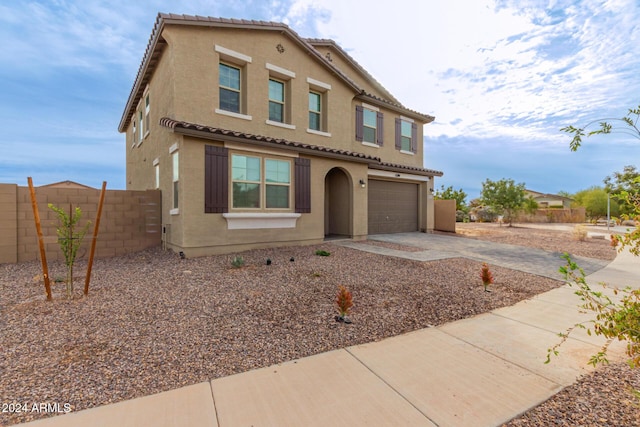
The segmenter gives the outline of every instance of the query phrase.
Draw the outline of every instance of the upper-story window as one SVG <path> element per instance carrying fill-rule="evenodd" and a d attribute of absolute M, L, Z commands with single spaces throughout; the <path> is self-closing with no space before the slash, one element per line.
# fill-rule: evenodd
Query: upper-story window
<path fill-rule="evenodd" d="M 269 120 L 277 122 L 284 123 L 285 119 L 285 84 L 281 81 L 273 79 L 269 79 Z"/>
<path fill-rule="evenodd" d="M 132 148 L 134 147 L 137 141 L 137 122 L 135 116 L 135 114 L 132 123 L 132 139 L 133 143 L 132 144 Z"/>
<path fill-rule="evenodd" d="M 221 62 L 219 65 L 219 108 L 222 110 L 229 111 L 235 113 L 241 113 L 241 72 L 240 68 Z"/>
<path fill-rule="evenodd" d="M 144 112 L 145 117 L 144 122 L 145 132 L 145 136 L 150 130 L 150 117 L 149 119 L 150 113 L 150 101 L 149 94 L 146 94 L 145 99 L 145 104 L 144 108 L 145 114 Z"/>
<path fill-rule="evenodd" d="M 267 62 L 264 67 L 268 70 L 269 75 L 268 86 L 268 116 L 266 124 L 273 125 L 289 129 L 295 129 L 295 125 L 291 124 L 291 119 L 292 115 L 291 111 L 292 107 L 291 102 L 291 82 L 296 76 L 295 72 Z"/>
<path fill-rule="evenodd" d="M 356 140 L 366 144 L 379 146 L 383 146 L 383 113 L 376 107 L 365 104 L 361 106 L 356 106 Z"/>
<path fill-rule="evenodd" d="M 309 129 L 317 131 L 321 131 L 322 115 L 322 95 L 319 93 L 310 90 L 309 95 Z"/>
<path fill-rule="evenodd" d="M 139 118 L 139 142 L 141 142 L 143 140 L 144 136 L 144 125 L 143 112 L 141 111 L 138 112 Z"/>
<path fill-rule="evenodd" d="M 248 91 L 247 86 L 252 58 L 244 54 L 224 47 L 216 44 L 214 48 L 219 57 L 218 70 L 218 84 L 219 96 L 218 107 L 214 109 L 216 113 L 246 120 L 252 120 L 252 116 L 248 114 Z"/>
<path fill-rule="evenodd" d="M 395 140 L 396 149 L 406 153 L 417 153 L 417 126 L 413 120 L 405 117 L 401 117 L 396 119 L 396 142 Z"/>
<path fill-rule="evenodd" d="M 375 144 L 377 136 L 377 112 L 364 107 L 363 112 L 363 141 Z"/>
<path fill-rule="evenodd" d="M 331 85 L 327 83 L 308 77 L 306 78 L 308 85 L 309 83 L 308 102 L 308 114 L 309 120 L 307 132 L 328 137 L 332 136 L 328 131 L 328 105 L 329 93 L 331 89 Z"/>

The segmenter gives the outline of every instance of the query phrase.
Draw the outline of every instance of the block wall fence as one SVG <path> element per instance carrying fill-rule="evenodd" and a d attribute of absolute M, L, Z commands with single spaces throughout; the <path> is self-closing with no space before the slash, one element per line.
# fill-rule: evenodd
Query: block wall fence
<path fill-rule="evenodd" d="M 161 192 L 157 190 L 137 191 L 107 190 L 106 190 L 95 254 L 97 258 L 111 257 L 133 252 L 161 244 Z M 0 263 L 12 263 L 36 260 L 40 258 L 37 234 L 29 188 L 11 184 L 0 184 Z M 82 211 L 81 227 L 91 220 L 90 227 L 78 252 L 78 259 L 88 258 L 100 195 L 100 189 L 35 187 L 36 198 L 48 261 L 64 260 L 58 241 L 56 230 L 59 224 L 57 214 L 47 207 L 49 203 L 68 211 L 70 203 L 73 209 L 79 207 Z"/>

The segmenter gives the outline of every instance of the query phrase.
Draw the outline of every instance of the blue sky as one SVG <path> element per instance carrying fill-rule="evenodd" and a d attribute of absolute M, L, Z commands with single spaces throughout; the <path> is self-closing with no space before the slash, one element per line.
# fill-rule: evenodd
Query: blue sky
<path fill-rule="evenodd" d="M 435 122 L 425 127 L 425 167 L 445 172 L 435 184 L 464 189 L 471 198 L 478 196 L 484 179 L 510 178 L 540 192 L 576 191 L 602 183 L 602 179 L 629 164 L 640 166 L 640 141 L 618 134 L 590 139 L 576 154 L 568 149 L 570 138 L 558 130 L 568 124 L 582 125 L 601 118 L 624 116 L 628 108 L 640 105 L 640 3 L 636 0 L 448 0 L 413 0 L 377 1 L 375 7 L 361 8 L 361 2 L 346 0 L 169 1 L 5 0 L 0 4 L 0 117 L 2 152 L 0 159 L 0 182 L 25 185 L 30 175 L 37 186 L 68 179 L 97 187 L 106 179 L 109 189 L 125 188 L 125 142 L 117 127 L 158 12 L 178 13 L 284 22 L 303 37 L 333 38 L 407 107 L 437 117 Z"/>

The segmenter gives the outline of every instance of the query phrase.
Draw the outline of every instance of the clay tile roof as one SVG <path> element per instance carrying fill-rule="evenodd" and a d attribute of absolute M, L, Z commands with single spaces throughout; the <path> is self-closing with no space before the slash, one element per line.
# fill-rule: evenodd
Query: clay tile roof
<path fill-rule="evenodd" d="M 398 171 L 398 172 L 413 173 L 421 175 L 434 176 L 443 176 L 443 172 L 435 170 L 416 167 L 385 162 L 381 162 L 376 165 L 371 165 L 372 168 L 376 169 Z"/>
<path fill-rule="evenodd" d="M 184 131 L 194 131 L 224 137 L 231 137 L 240 139 L 246 141 L 271 144 L 298 151 L 305 151 L 316 152 L 318 156 L 345 157 L 353 160 L 362 161 L 368 163 L 370 168 L 391 171 L 417 174 L 427 176 L 442 176 L 443 172 L 435 170 L 421 168 L 417 167 L 384 162 L 378 157 L 356 152 L 309 144 L 247 133 L 186 122 L 165 117 L 160 120 L 160 125 L 173 130 L 179 133 L 189 133 Z"/>
<path fill-rule="evenodd" d="M 165 117 L 160 120 L 160 125 L 171 129 L 175 131 L 180 129 L 197 131 L 215 135 L 235 137 L 249 141 L 263 142 L 293 149 L 298 149 L 302 151 L 313 151 L 321 153 L 337 155 L 365 161 L 379 163 L 381 158 L 361 153 L 309 144 L 277 138 L 224 129 L 180 121 Z"/>

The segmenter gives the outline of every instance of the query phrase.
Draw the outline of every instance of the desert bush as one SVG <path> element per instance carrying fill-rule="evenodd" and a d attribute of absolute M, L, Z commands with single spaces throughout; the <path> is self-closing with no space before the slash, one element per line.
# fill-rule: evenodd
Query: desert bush
<path fill-rule="evenodd" d="M 584 225 L 579 224 L 575 226 L 574 225 L 573 231 L 572 233 L 575 240 L 581 241 L 585 241 L 587 238 L 588 234 L 587 229 Z"/>

